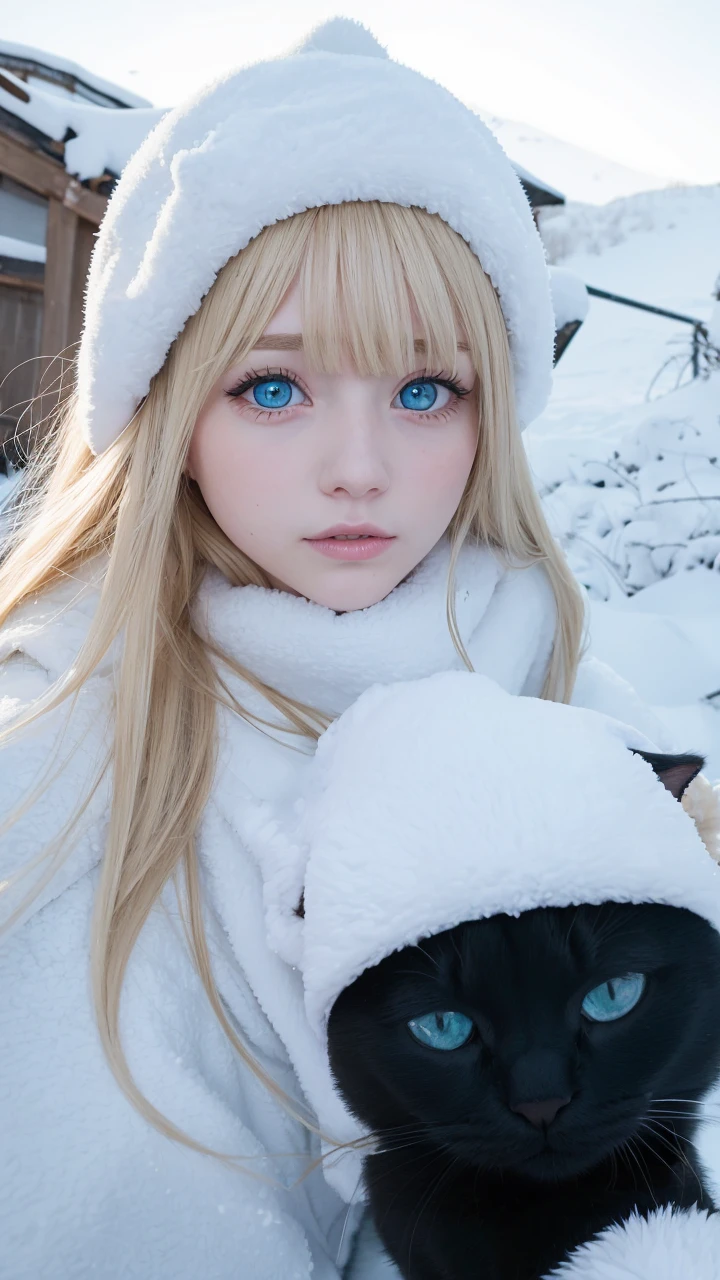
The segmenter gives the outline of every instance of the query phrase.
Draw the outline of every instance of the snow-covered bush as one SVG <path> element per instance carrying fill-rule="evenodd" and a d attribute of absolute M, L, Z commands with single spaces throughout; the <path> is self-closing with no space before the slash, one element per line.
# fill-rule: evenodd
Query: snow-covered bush
<path fill-rule="evenodd" d="M 568 439 L 528 441 L 530 457 L 551 527 L 564 546 L 576 574 L 594 599 L 608 599 L 619 594 L 630 595 L 672 573 L 690 569 L 720 570 L 720 372 L 687 385 L 634 413 L 640 419 L 614 447 L 603 441 L 585 437 L 568 448 Z"/>
<path fill-rule="evenodd" d="M 558 263 L 578 253 L 598 255 L 640 233 L 664 232 L 672 229 L 687 216 L 688 212 L 700 205 L 714 212 L 719 196 L 717 187 L 710 186 L 690 188 L 676 187 L 619 198 L 601 206 L 572 202 L 562 206 L 550 206 L 540 211 L 539 226 L 550 264 Z"/>

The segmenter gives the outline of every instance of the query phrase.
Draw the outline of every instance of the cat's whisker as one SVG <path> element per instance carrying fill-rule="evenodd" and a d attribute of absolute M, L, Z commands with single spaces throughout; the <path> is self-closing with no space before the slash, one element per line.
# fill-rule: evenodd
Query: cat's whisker
<path fill-rule="evenodd" d="M 362 1180 L 362 1175 L 360 1175 L 357 1180 L 352 1196 L 347 1208 L 344 1219 L 340 1239 L 336 1253 L 336 1265 L 339 1264 L 348 1225 L 351 1213 L 360 1184 Z"/>
<path fill-rule="evenodd" d="M 441 1171 L 437 1179 L 433 1182 L 423 1198 L 419 1207 L 408 1249 L 408 1263 L 411 1262 L 413 1244 L 418 1227 L 423 1213 L 432 1199 L 438 1192 L 445 1178 L 448 1177 L 458 1162 L 458 1157 L 454 1157 L 446 1168 Z"/>
<path fill-rule="evenodd" d="M 668 1138 L 659 1133 L 654 1125 L 644 1122 L 641 1126 L 649 1131 L 669 1148 L 694 1177 L 697 1183 L 702 1198 L 704 1190 L 700 1177 L 688 1157 L 681 1140 L 675 1132 L 667 1126 L 663 1125 L 659 1126 L 676 1139 L 676 1143 L 672 1143 Z M 657 1151 L 657 1157 L 667 1164 Z"/>
<path fill-rule="evenodd" d="M 673 1167 L 660 1152 L 655 1150 L 639 1132 L 635 1136 L 637 1140 L 643 1143 L 660 1162 L 672 1173 Z M 644 1128 L 665 1145 L 676 1157 L 680 1158 L 680 1152 L 670 1143 L 668 1139 L 664 1138 L 653 1129 L 643 1123 L 640 1128 Z"/>
<path fill-rule="evenodd" d="M 417 944 L 415 949 L 421 952 L 436 968 L 438 972 L 442 972 L 441 964 L 420 944 Z"/>
<path fill-rule="evenodd" d="M 653 1201 L 658 1208 L 657 1203 L 648 1175 L 647 1166 L 642 1162 L 639 1154 L 634 1147 L 635 1138 L 630 1138 L 626 1144 L 625 1149 L 633 1158 L 640 1172 L 642 1178 Z"/>
<path fill-rule="evenodd" d="M 395 1192 L 391 1198 L 386 1208 L 386 1212 L 389 1213 L 403 1189 L 402 1184 L 397 1184 Z M 426 1161 L 422 1168 L 423 1172 L 429 1168 L 435 1161 L 446 1153 L 443 1151 L 438 1151 Z M 395 1176 L 397 1172 L 395 1169 L 388 1169 L 388 1175 Z M 435 1183 L 431 1183 L 431 1192 L 434 1187 Z"/>

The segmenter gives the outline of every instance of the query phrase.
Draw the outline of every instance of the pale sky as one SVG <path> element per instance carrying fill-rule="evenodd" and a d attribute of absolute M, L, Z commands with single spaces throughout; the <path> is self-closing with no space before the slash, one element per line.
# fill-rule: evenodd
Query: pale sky
<path fill-rule="evenodd" d="M 232 67 L 282 53 L 320 21 L 340 13 L 364 22 L 396 58 L 440 81 L 468 103 L 492 113 L 529 124 L 640 171 L 692 183 L 720 182 L 720 0 L 499 0 L 26 0 L 0 0 L 1 38 L 32 44 L 66 56 L 160 104 L 174 104 L 208 79 Z"/>

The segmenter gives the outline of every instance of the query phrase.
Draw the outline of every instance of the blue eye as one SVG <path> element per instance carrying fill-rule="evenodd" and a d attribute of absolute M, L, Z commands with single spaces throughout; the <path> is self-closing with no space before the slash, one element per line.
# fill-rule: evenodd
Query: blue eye
<path fill-rule="evenodd" d="M 282 409 L 291 404 L 303 403 L 304 395 L 295 384 L 284 378 L 268 378 L 254 384 L 248 391 L 255 404 L 264 409 Z M 293 399 L 293 393 L 297 393 L 297 398 Z"/>
<path fill-rule="evenodd" d="M 582 1012 L 589 1020 L 597 1022 L 607 1022 L 616 1020 L 621 1018 L 637 1005 L 645 989 L 646 981 L 644 974 L 636 973 L 609 980 L 590 991 L 582 1003 Z"/>
<path fill-rule="evenodd" d="M 407 384 L 401 390 L 393 403 L 394 407 L 401 407 L 413 410 L 426 412 L 431 409 L 440 409 L 446 407 L 451 397 L 451 393 L 448 388 L 437 382 L 425 379 L 421 379 Z"/>
<path fill-rule="evenodd" d="M 413 1036 L 418 1042 L 434 1049 L 447 1051 L 456 1049 L 467 1043 L 471 1036 L 474 1028 L 473 1022 L 463 1014 L 452 1011 L 433 1012 L 409 1021 L 407 1025 Z"/>

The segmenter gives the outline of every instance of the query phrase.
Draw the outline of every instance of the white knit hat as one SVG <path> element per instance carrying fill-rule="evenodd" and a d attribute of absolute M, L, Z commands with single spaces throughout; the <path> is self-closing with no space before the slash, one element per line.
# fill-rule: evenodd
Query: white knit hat
<path fill-rule="evenodd" d="M 376 200 L 423 208 L 439 215 L 468 242 L 497 289 L 510 338 L 519 421 L 523 427 L 543 410 L 550 390 L 554 329 L 548 274 L 543 248 L 522 186 L 498 142 L 481 120 L 440 85 L 390 59 L 368 30 L 347 19 L 334 19 L 313 33 L 297 53 L 226 74 L 163 118 L 129 163 L 113 195 L 100 230 L 90 270 L 78 368 L 79 412 L 83 433 L 96 454 L 106 449 L 127 426 L 178 333 L 198 307 L 223 265 L 265 227 L 311 207 L 360 200 Z"/>

